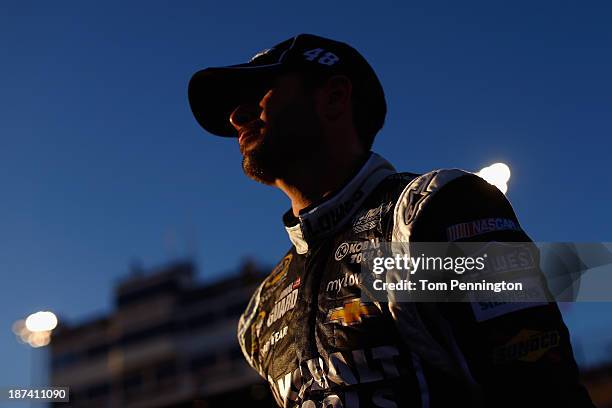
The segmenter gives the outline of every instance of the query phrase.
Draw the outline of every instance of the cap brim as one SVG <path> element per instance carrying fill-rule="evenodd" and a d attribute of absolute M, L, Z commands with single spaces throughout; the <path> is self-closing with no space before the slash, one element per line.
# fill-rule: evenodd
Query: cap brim
<path fill-rule="evenodd" d="M 232 66 L 208 68 L 200 71 L 193 75 L 188 86 L 188 98 L 192 112 L 199 124 L 207 131 L 215 135 L 226 137 L 237 137 L 236 131 L 229 122 L 229 117 L 238 105 L 257 92 L 262 90 L 281 70 L 281 64 L 274 64 L 259 66 L 254 66 L 250 64 L 241 64 Z"/>

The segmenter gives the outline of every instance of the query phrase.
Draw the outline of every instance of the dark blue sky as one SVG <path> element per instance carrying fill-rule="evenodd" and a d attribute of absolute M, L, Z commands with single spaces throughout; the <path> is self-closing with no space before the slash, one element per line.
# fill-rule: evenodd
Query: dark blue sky
<path fill-rule="evenodd" d="M 207 66 L 243 62 L 261 50 L 303 31 L 348 41 L 366 56 L 378 73 L 386 91 L 390 114 L 373 148 L 404 171 L 420 172 L 444 166 L 476 170 L 499 160 L 508 164 L 513 172 L 508 195 L 526 231 L 537 241 L 610 241 L 612 179 L 609 168 L 612 128 L 612 6 L 605 2 L 423 2 L 409 6 L 404 2 L 308 2 L 296 7 L 292 2 L 148 2 L 3 2 L 0 8 L 0 179 L 2 188 L 0 266 L 3 282 L 0 304 L 0 345 L 5 353 L 0 377 L 0 386 L 28 384 L 29 351 L 15 341 L 9 327 L 14 320 L 40 309 L 50 309 L 73 321 L 111 309 L 111 289 L 135 258 L 148 268 L 185 255 L 195 254 L 203 281 L 217 279 L 236 269 L 242 257 L 252 255 L 264 263 L 273 263 L 290 245 L 279 218 L 289 203 L 281 193 L 244 178 L 236 141 L 206 136 L 191 116 L 186 97 L 187 82 L 194 71 Z M 566 314 L 569 326 L 591 354 L 594 333 L 611 325 L 610 305 L 574 305 Z"/>

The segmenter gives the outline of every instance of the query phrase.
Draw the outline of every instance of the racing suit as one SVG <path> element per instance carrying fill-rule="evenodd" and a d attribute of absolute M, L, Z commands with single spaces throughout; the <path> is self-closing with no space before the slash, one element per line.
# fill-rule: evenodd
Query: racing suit
<path fill-rule="evenodd" d="M 337 192 L 301 211 L 297 219 L 289 210 L 282 219 L 293 246 L 255 292 L 239 321 L 238 340 L 248 363 L 267 381 L 279 407 L 396 407 L 557 406 L 592 407 L 587 391 L 580 385 L 567 329 L 555 303 L 445 303 L 364 302 L 360 295 L 360 257 L 368 242 L 522 241 L 530 241 L 521 228 L 509 203 L 501 192 L 476 175 L 459 170 L 438 170 L 422 175 L 396 172 L 392 165 L 375 153 L 370 153 L 369 158 L 354 177 Z M 503 348 L 539 338 L 544 345 L 527 354 L 504 353 Z M 490 226 L 476 229 L 466 227 L 472 222 Z"/>

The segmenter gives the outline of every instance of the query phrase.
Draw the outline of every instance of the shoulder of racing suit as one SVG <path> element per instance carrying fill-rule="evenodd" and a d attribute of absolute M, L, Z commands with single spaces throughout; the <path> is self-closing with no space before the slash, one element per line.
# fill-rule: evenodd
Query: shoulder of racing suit
<path fill-rule="evenodd" d="M 457 179 L 464 177 L 468 178 L 475 175 L 459 169 L 440 169 L 426 173 L 415 178 L 406 185 L 399 197 L 396 203 L 393 214 L 393 225 L 392 240 L 400 242 L 409 242 L 416 222 L 426 207 L 446 185 Z"/>
<path fill-rule="evenodd" d="M 511 243 L 523 243 L 535 251 L 535 261 L 531 271 L 537 287 L 549 301 L 525 302 L 515 301 L 443 303 L 417 303 L 395 302 L 390 297 L 388 305 L 400 334 L 406 343 L 422 357 L 424 362 L 463 381 L 471 391 L 474 405 L 514 406 L 526 403 L 593 407 L 588 394 L 580 383 L 567 328 L 556 303 L 552 300 L 545 277 L 539 267 L 538 250 L 521 226 L 510 203 L 500 190 L 475 174 L 456 169 L 443 169 L 430 172 L 416 178 L 405 186 L 395 205 L 391 230 L 391 242 L 468 242 L 485 245 L 490 242 Z"/>

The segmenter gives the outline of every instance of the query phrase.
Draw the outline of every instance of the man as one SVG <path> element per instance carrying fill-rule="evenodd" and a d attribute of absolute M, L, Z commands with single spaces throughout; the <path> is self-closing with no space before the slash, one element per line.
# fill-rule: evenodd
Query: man
<path fill-rule="evenodd" d="M 303 407 L 592 406 L 585 390 L 580 386 L 567 330 L 555 302 L 462 302 L 401 302 L 390 293 L 386 300 L 362 298 L 367 271 L 360 269 L 368 246 L 377 247 L 382 243 L 498 241 L 529 242 L 504 194 L 475 175 L 458 170 L 438 170 L 422 175 L 396 172 L 392 165 L 370 150 L 375 136 L 384 123 L 386 105 L 383 89 L 373 69 L 359 53 L 347 44 L 303 33 L 258 54 L 245 64 L 204 70 L 195 74 L 189 85 L 189 99 L 193 113 L 204 129 L 215 135 L 238 138 L 245 173 L 254 180 L 280 188 L 290 199 L 292 208 L 282 217 L 292 246 L 254 294 L 238 325 L 238 339 L 247 361 L 268 383 L 280 407 Z M 409 140 L 400 148 L 410 154 Z"/>

